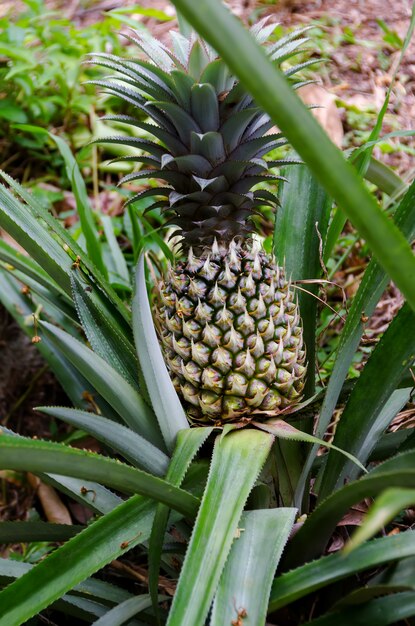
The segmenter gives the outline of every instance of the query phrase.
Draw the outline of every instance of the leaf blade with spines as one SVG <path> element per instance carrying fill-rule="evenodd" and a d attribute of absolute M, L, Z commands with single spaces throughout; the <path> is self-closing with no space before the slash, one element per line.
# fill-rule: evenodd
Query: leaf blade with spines
<path fill-rule="evenodd" d="M 60 137 L 48 131 L 49 137 L 55 142 L 64 160 L 67 176 L 72 186 L 76 201 L 76 206 L 86 244 L 87 251 L 91 260 L 105 278 L 107 278 L 107 271 L 103 259 L 102 250 L 97 227 L 94 218 L 87 191 L 86 186 L 81 174 L 78 164 L 71 151 L 67 143 Z"/>
<path fill-rule="evenodd" d="M 220 626 L 231 623 L 238 618 L 238 614 L 245 610 L 247 623 L 257 626 L 265 626 L 268 601 L 272 582 L 272 578 L 290 533 L 294 520 L 296 509 L 290 508 L 277 508 L 279 509 L 258 510 L 243 512 L 241 520 L 241 535 L 234 543 L 222 574 L 213 604 L 210 626 Z"/>
<path fill-rule="evenodd" d="M 22 623 L 48 606 L 102 567 L 136 545 L 146 540 L 150 533 L 155 508 L 154 504 L 139 496 L 134 496 L 111 512 L 96 521 L 19 578 L 0 593 L 0 626 L 8 626 Z"/>
<path fill-rule="evenodd" d="M 154 410 L 167 447 L 171 452 L 175 443 L 177 433 L 181 430 L 189 427 L 185 414 L 173 385 L 166 367 L 158 341 L 152 318 L 146 287 L 144 269 L 144 256 L 142 256 L 138 264 L 136 272 L 135 289 L 132 306 L 133 318 L 133 327 L 138 357 L 140 361 L 147 388 L 151 396 Z"/>
<path fill-rule="evenodd" d="M 408 305 L 404 304 L 393 321 L 376 346 L 351 393 L 336 430 L 334 442 L 337 447 L 347 450 L 360 459 L 363 446 L 367 456 L 370 451 L 367 447 L 367 437 L 372 428 L 376 426 L 376 420 L 404 374 L 409 368 L 415 359 L 415 314 Z M 320 501 L 341 485 L 349 474 L 354 475 L 350 470 L 350 464 L 336 453 L 330 452 L 323 473 L 319 492 Z M 371 444 L 375 445 L 376 440 L 373 436 Z M 384 430 L 388 424 L 383 424 Z M 361 458 L 363 462 L 367 459 Z"/>
<path fill-rule="evenodd" d="M 376 626 L 386 626 L 396 624 L 405 619 L 415 615 L 415 592 L 411 591 L 406 591 L 371 600 L 366 603 L 339 611 L 335 611 L 309 622 L 310 626 L 332 626 L 334 623 L 337 626 L 350 626 L 351 623 L 355 626 L 366 626 L 369 624 L 376 624 Z"/>
<path fill-rule="evenodd" d="M 199 428 L 185 429 L 178 433 L 176 446 L 166 476 L 166 480 L 175 486 L 180 487 L 188 469 L 190 464 L 200 448 L 214 429 L 211 427 L 201 427 Z M 149 543 L 149 575 L 148 582 L 150 594 L 152 598 L 153 608 L 157 616 L 158 610 L 158 606 L 157 602 L 159 573 L 163 547 L 163 538 L 165 534 L 168 522 L 170 512 L 169 508 L 159 503 L 157 507 Z"/>
<path fill-rule="evenodd" d="M 357 293 L 349 310 L 341 336 L 338 351 L 319 416 L 315 433 L 317 437 L 323 437 L 333 413 L 353 358 L 364 330 L 363 317 L 372 315 L 378 301 L 388 282 L 388 277 L 384 269 L 376 259 L 372 259 L 365 272 Z M 410 240 L 415 234 L 415 181 L 407 192 L 396 210 L 394 217 L 395 222 L 406 238 Z M 305 477 L 309 472 L 318 449 L 317 445 L 313 446 L 304 465 L 302 477 L 299 482 L 299 489 L 296 495 L 296 503 L 300 502 L 302 497 L 302 487 Z"/>
<path fill-rule="evenodd" d="M 92 262 L 77 243 L 59 221 L 55 218 L 36 200 L 32 194 L 6 173 L 0 170 L 0 176 L 21 199 L 27 203 L 26 212 L 30 211 L 37 220 L 43 220 L 56 236 L 58 241 L 62 241 L 62 252 L 65 248 L 73 254 L 73 260 L 67 253 L 67 258 L 57 259 L 62 263 L 62 267 L 68 274 L 72 267 L 72 263 L 77 255 L 81 260 L 82 264 L 86 269 L 94 278 L 127 324 L 129 323 L 129 312 L 125 304 L 119 297 Z M 56 282 L 69 293 L 68 287 L 65 276 L 61 276 Z M 54 246 L 53 241 L 49 241 L 47 246 Z M 17 238 L 16 240 L 26 249 L 22 242 Z M 6 190 L 2 186 L 1 190 Z"/>
<path fill-rule="evenodd" d="M 147 593 L 127 599 L 109 610 L 101 617 L 93 623 L 96 626 L 120 626 L 128 620 L 151 606 L 151 598 Z M 159 601 L 167 600 L 167 596 L 159 596 Z"/>
<path fill-rule="evenodd" d="M 243 430 L 217 439 L 214 450 L 208 481 L 188 548 L 167 624 L 171 626 L 193 626 L 204 622 L 226 560 L 229 553 L 245 502 L 268 455 L 273 437 L 255 430 Z"/>
<path fill-rule="evenodd" d="M 138 365 L 131 337 L 126 334 L 116 318 L 109 316 L 106 310 L 96 286 L 80 273 L 73 271 L 71 277 L 72 295 L 80 321 L 89 341 L 95 352 L 115 369 L 134 387 L 138 387 Z"/>
<path fill-rule="evenodd" d="M 411 557 L 415 556 L 415 532 L 410 530 L 398 535 L 383 537 L 366 543 L 358 548 L 345 559 L 342 551 L 319 559 L 282 574 L 274 579 L 269 604 L 269 612 L 273 612 L 325 587 L 338 581 L 363 571 L 368 570 Z"/>
<path fill-rule="evenodd" d="M 70 408 L 54 406 L 46 406 L 35 409 L 45 414 L 53 416 L 90 434 L 111 448 L 119 453 L 136 467 L 144 469 L 158 476 L 164 476 L 167 470 L 169 461 L 168 457 L 155 446 L 130 429 L 102 416 L 88 412 Z"/>
<path fill-rule="evenodd" d="M 139 394 L 124 378 L 105 361 L 86 346 L 67 333 L 47 322 L 42 322 L 42 328 L 68 359 L 92 385 L 96 390 L 114 409 L 131 428 L 156 445 L 162 444 L 161 438 L 156 420 L 152 411 Z"/>
<path fill-rule="evenodd" d="M 324 500 L 309 516 L 293 538 L 286 550 L 285 556 L 286 562 L 291 567 L 315 557 L 322 552 L 338 522 L 351 506 L 368 497 L 374 497 L 384 490 L 385 486 L 407 488 L 415 488 L 415 451 L 409 451 L 392 458 L 375 467 L 365 476 L 343 487 Z"/>
<path fill-rule="evenodd" d="M 2 468 L 38 472 L 47 472 L 100 482 L 119 490 L 124 493 L 137 493 L 159 501 L 184 514 L 192 517 L 196 514 L 199 503 L 198 499 L 183 490 L 173 486 L 162 479 L 113 459 L 60 444 L 20 437 L 13 437 L 2 434 L 0 438 L 0 464 Z"/>

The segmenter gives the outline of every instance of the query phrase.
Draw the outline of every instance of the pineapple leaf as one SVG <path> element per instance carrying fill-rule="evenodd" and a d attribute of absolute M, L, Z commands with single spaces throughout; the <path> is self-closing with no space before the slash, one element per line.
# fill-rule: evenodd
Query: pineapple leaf
<path fill-rule="evenodd" d="M 213 427 L 200 427 L 202 428 L 185 429 L 178 433 L 176 446 L 166 476 L 166 481 L 178 487 L 180 487 L 191 462 L 201 447 L 213 430 Z M 160 504 L 157 507 L 150 539 L 149 548 L 149 590 L 152 597 L 154 610 L 157 614 L 157 600 L 159 575 L 163 546 L 163 538 L 165 534 L 169 519 L 170 509 L 164 505 Z"/>
<path fill-rule="evenodd" d="M 147 197 L 157 196 L 168 197 L 173 192 L 172 188 L 166 187 L 155 187 L 153 188 L 147 189 L 135 195 L 126 202 L 124 206 L 128 206 L 135 202 Z"/>
<path fill-rule="evenodd" d="M 38 563 L 0 593 L 0 625 L 21 624 L 81 583 L 83 587 L 88 584 L 84 580 L 101 568 L 149 537 L 155 508 L 155 504 L 139 496 L 134 496 L 109 513 L 91 524 L 84 530 L 48 556 L 48 558 Z"/>
<path fill-rule="evenodd" d="M 0 190 L 0 226 L 13 237 L 50 276 L 57 283 L 62 286 L 66 293 L 70 292 L 69 275 L 72 263 L 71 257 L 65 252 L 62 246 L 44 227 L 36 218 L 30 210 L 12 195 L 10 191 L 1 185 Z"/>
<path fill-rule="evenodd" d="M 108 610 L 104 615 L 94 622 L 94 626 L 120 626 L 146 609 L 150 607 L 152 602 L 150 596 L 147 594 L 142 594 L 128 599 Z M 158 596 L 158 602 L 160 602 L 168 599 L 168 596 Z"/>
<path fill-rule="evenodd" d="M 162 440 L 154 414 L 137 391 L 115 370 L 103 359 L 78 340 L 64 331 L 46 322 L 42 322 L 42 328 L 53 343 L 93 386 L 96 390 L 113 408 L 130 427 L 157 446 L 162 447 Z"/>
<path fill-rule="evenodd" d="M 223 141 L 223 137 L 219 132 L 210 131 L 203 134 L 195 132 L 191 133 L 190 151 L 193 153 L 199 154 L 208 160 L 213 166 L 225 159 L 226 153 Z"/>
<path fill-rule="evenodd" d="M 215 444 L 208 480 L 185 559 L 167 623 L 168 626 L 191 626 L 204 623 L 227 558 L 234 540 L 241 514 L 247 498 L 269 453 L 272 442 L 272 436 L 253 430 L 242 430 L 230 434 L 222 439 L 218 437 Z"/>
<path fill-rule="evenodd" d="M 220 58 L 210 62 L 203 71 L 200 77 L 200 83 L 209 83 L 214 87 L 217 95 L 225 94 L 231 90 L 235 83 L 235 78 L 230 73 L 225 63 Z"/>
<path fill-rule="evenodd" d="M 65 407 L 49 407 L 45 406 L 35 409 L 47 415 L 51 415 L 84 431 L 95 437 L 120 454 L 136 467 L 141 468 L 158 476 L 164 476 L 168 467 L 169 459 L 165 454 L 142 437 L 130 429 L 100 415 Z"/>
<path fill-rule="evenodd" d="M 0 241 L 0 260 L 19 271 L 27 277 L 29 277 L 43 287 L 53 293 L 54 293 L 68 304 L 71 304 L 71 300 L 68 295 L 35 260 L 19 252 L 16 248 L 11 246 L 2 239 Z"/>
<path fill-rule="evenodd" d="M 265 626 L 268 602 L 273 576 L 292 528 L 296 511 L 294 508 L 279 508 L 275 509 L 247 511 L 243 513 L 240 524 L 241 528 L 241 535 L 234 543 L 222 574 L 213 604 L 210 626 L 221 626 L 225 624 L 230 624 L 245 610 L 249 622 L 258 626 Z"/>
<path fill-rule="evenodd" d="M 288 566 L 292 567 L 311 559 L 322 553 L 328 541 L 338 522 L 353 505 L 368 497 L 374 498 L 383 491 L 385 487 L 415 488 L 415 452 L 411 450 L 401 454 L 375 467 L 370 473 L 356 481 L 352 482 L 336 491 L 320 504 L 307 519 L 287 548 L 286 558 Z"/>
<path fill-rule="evenodd" d="M 273 612 L 324 587 L 365 570 L 374 569 L 383 565 L 387 565 L 401 559 L 415 556 L 415 532 L 410 530 L 400 534 L 376 539 L 361 546 L 347 557 L 341 552 L 324 557 L 283 574 L 275 578 L 270 595 L 269 612 Z"/>
<path fill-rule="evenodd" d="M 404 304 L 376 346 L 355 385 L 337 426 L 334 441 L 337 446 L 349 451 L 365 462 L 381 433 L 389 424 L 386 419 L 391 419 L 396 415 L 383 411 L 386 403 L 415 359 L 415 314 L 408 305 Z M 350 465 L 337 455 L 330 452 L 322 476 L 319 494 L 320 501 L 341 485 L 348 476 L 353 476 Z"/>
<path fill-rule="evenodd" d="M 340 453 L 360 468 L 363 472 L 367 472 L 365 466 L 355 457 L 345 450 L 333 445 L 332 443 L 317 439 L 316 437 L 300 430 L 288 423 L 280 419 L 275 418 L 264 422 L 260 422 L 252 421 L 252 424 L 258 428 L 276 436 L 278 438 L 296 442 L 318 443 L 320 446 L 324 446 L 335 451 Z"/>
<path fill-rule="evenodd" d="M 67 476 L 60 476 L 56 474 L 50 474 L 41 472 L 37 472 L 37 476 L 44 482 L 61 492 L 67 495 L 98 514 L 106 513 L 111 511 L 117 506 L 122 503 L 122 499 L 98 483 L 79 479 Z M 9 429 L 3 426 L 2 433 L 12 437 L 23 438 L 22 436 L 15 433 Z"/>
<path fill-rule="evenodd" d="M 191 45 L 190 53 L 188 57 L 187 64 L 187 70 L 190 76 L 194 78 L 196 81 L 200 81 L 200 77 L 203 71 L 212 59 L 210 59 L 207 49 L 203 42 L 199 39 L 196 39 Z"/>
<path fill-rule="evenodd" d="M 187 516 L 194 517 L 198 509 L 199 500 L 184 490 L 173 486 L 164 480 L 138 469 L 101 455 L 70 447 L 62 444 L 11 436 L 2 433 L 0 437 L 0 464 L 3 469 L 30 471 L 35 473 L 42 472 L 55 473 L 59 475 L 67 475 L 77 478 L 97 481 L 127 494 L 136 493 L 161 502 Z"/>
<path fill-rule="evenodd" d="M 283 264 L 287 274 L 292 280 L 319 279 L 323 271 L 321 257 L 326 236 L 332 203 L 327 194 L 306 165 L 301 165 L 295 168 L 289 167 L 282 169 L 281 173 L 287 177 L 287 181 L 279 185 L 279 199 L 281 207 L 277 212 L 274 231 L 274 253 L 279 264 Z M 298 289 L 298 299 L 303 325 L 308 365 L 305 393 L 307 398 L 313 395 L 315 384 L 315 342 L 317 302 L 312 294 L 317 295 L 318 289 L 317 285 L 307 285 L 308 294 Z"/>
<path fill-rule="evenodd" d="M 266 42 L 272 34 L 278 25 L 278 23 L 267 24 L 271 16 L 267 16 L 257 22 L 250 28 L 250 32 L 255 38 L 258 43 L 262 44 Z"/>
<path fill-rule="evenodd" d="M 71 281 L 73 298 L 80 321 L 91 345 L 96 353 L 104 359 L 126 379 L 133 386 L 137 386 L 137 372 L 138 366 L 132 340 L 123 330 L 116 318 L 110 316 L 102 304 L 100 294 L 85 276 L 73 270 L 71 277 Z"/>
<path fill-rule="evenodd" d="M 253 127 L 253 120 L 262 114 L 255 108 L 247 108 L 232 115 L 224 122 L 220 130 L 220 131 L 223 136 L 225 147 L 228 152 L 233 152 L 240 142 L 245 132 L 252 125 Z"/>
<path fill-rule="evenodd" d="M 152 104 L 156 107 L 166 113 L 174 127 L 176 132 L 184 144 L 188 146 L 189 138 L 192 132 L 200 133 L 201 129 L 194 118 L 177 104 L 172 102 L 158 101 L 154 101 Z"/>
<path fill-rule="evenodd" d="M 337 402 L 351 363 L 364 329 L 362 319 L 364 315 L 371 316 L 378 301 L 386 286 L 389 279 L 384 269 L 376 259 L 372 259 L 367 268 L 357 293 L 351 305 L 341 337 L 338 351 L 321 410 L 316 431 L 317 436 L 322 437 L 327 428 Z M 400 229 L 406 238 L 410 241 L 415 235 L 415 181 L 408 190 L 395 212 L 394 219 L 395 223 Z M 303 476 L 308 473 L 318 448 L 314 446 L 311 450 L 303 470 Z M 300 492 L 297 497 L 301 499 Z"/>
<path fill-rule="evenodd" d="M 143 150 L 151 154 L 156 157 L 161 158 L 164 153 L 165 155 L 165 148 L 164 148 L 153 142 L 146 140 L 138 138 L 125 136 L 121 135 L 122 136 L 112 136 L 104 137 L 92 140 L 89 145 L 97 143 L 108 143 L 119 144 L 136 148 Z"/>
<path fill-rule="evenodd" d="M 404 620 L 415 615 L 415 593 L 411 590 L 402 592 L 371 600 L 362 605 L 352 606 L 339 611 L 332 611 L 327 615 L 307 622 L 312 626 L 332 626 L 334 623 L 337 626 L 350 626 L 351 623 L 355 626 L 366 626 L 369 624 L 376 624 L 376 626 L 385 626 L 399 623 L 399 621 Z"/>
<path fill-rule="evenodd" d="M 343 553 L 347 555 L 382 530 L 404 509 L 412 507 L 415 502 L 415 489 L 390 488 L 384 490 L 370 507 L 365 516 L 362 525 L 358 527 L 344 548 Z"/>
<path fill-rule="evenodd" d="M 163 437 L 168 450 L 172 452 L 178 432 L 189 427 L 184 411 L 172 383 L 161 352 L 153 322 L 147 294 L 144 269 L 144 256 L 140 257 L 136 272 L 136 282 L 132 305 L 133 313 L 133 326 L 137 352 L 146 384 Z"/>
<path fill-rule="evenodd" d="M 43 541 L 48 542 L 57 542 L 66 541 L 80 532 L 83 528 L 83 526 L 59 523 L 49 523 L 41 521 L 31 521 L 27 522 L 21 521 L 0 521 L 0 541 L 3 543 L 23 543 Z"/>
<path fill-rule="evenodd" d="M 211 84 L 194 84 L 191 90 L 191 113 L 200 128 L 202 132 L 217 131 L 220 123 L 218 103 L 216 92 Z"/>
<path fill-rule="evenodd" d="M 143 122 L 134 117 L 126 115 L 108 115 L 101 118 L 102 120 L 113 121 L 137 127 L 151 134 L 163 142 L 167 149 L 177 154 L 182 154 L 187 153 L 187 150 L 183 143 L 174 135 L 154 124 Z"/>

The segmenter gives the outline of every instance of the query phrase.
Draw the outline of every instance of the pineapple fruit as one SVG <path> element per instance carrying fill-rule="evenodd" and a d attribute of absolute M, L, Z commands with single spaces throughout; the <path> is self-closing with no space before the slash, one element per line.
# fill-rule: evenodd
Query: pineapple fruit
<path fill-rule="evenodd" d="M 106 54 L 94 55 L 94 62 L 117 71 L 116 81 L 102 80 L 93 82 L 118 95 L 138 110 L 141 116 L 112 116 L 105 118 L 139 127 L 158 141 L 126 136 L 112 136 L 98 141 L 135 146 L 141 150 L 136 157 L 127 157 L 144 165 L 144 169 L 125 176 L 121 183 L 146 178 L 166 182 L 144 190 L 128 202 L 153 195 L 158 198 L 148 209 L 158 208 L 173 215 L 166 223 L 175 227 L 172 235 L 180 237 L 182 257 L 161 281 L 156 317 L 163 350 L 174 384 L 184 403 L 191 422 L 220 424 L 278 412 L 300 402 L 306 372 L 301 321 L 295 296 L 282 268 L 264 251 L 253 233 L 255 227 L 252 218 L 261 206 L 276 206 L 277 200 L 269 190 L 254 188 L 258 183 L 278 178 L 270 169 L 282 162 L 263 159 L 270 151 L 286 143 L 281 134 L 272 132 L 272 122 L 245 91 L 215 52 L 202 40 L 172 33 L 173 51 L 154 39 L 133 34 L 129 38 L 147 57 L 124 59 Z M 270 59 L 280 63 L 296 52 L 305 40 L 294 33 L 266 47 Z M 250 30 L 262 44 L 274 27 L 263 21 Z M 293 66 L 286 73 L 291 77 L 300 66 Z M 292 81 L 295 88 L 305 83 Z"/>

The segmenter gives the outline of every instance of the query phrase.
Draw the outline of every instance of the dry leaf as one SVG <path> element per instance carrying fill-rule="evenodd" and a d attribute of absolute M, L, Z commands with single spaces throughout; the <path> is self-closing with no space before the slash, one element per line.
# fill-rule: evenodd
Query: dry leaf
<path fill-rule="evenodd" d="M 35 490 L 41 504 L 47 520 L 52 523 L 65 524 L 72 525 L 71 517 L 67 508 L 62 502 L 56 490 L 50 486 L 42 482 L 39 478 L 28 472 L 28 481 Z"/>

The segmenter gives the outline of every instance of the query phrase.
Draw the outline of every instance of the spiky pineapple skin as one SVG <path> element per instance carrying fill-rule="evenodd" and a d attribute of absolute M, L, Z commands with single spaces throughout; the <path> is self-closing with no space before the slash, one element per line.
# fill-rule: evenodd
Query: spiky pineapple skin
<path fill-rule="evenodd" d="M 197 257 L 190 252 L 188 260 L 179 262 L 159 286 L 162 305 L 158 312 L 159 325 L 163 351 L 177 391 L 184 400 L 190 420 L 195 422 L 220 424 L 250 417 L 256 412 L 256 420 L 300 402 L 306 371 L 301 322 L 293 291 L 280 268 L 273 262 L 272 258 L 256 246 L 232 242 L 229 247 L 206 249 Z"/>

